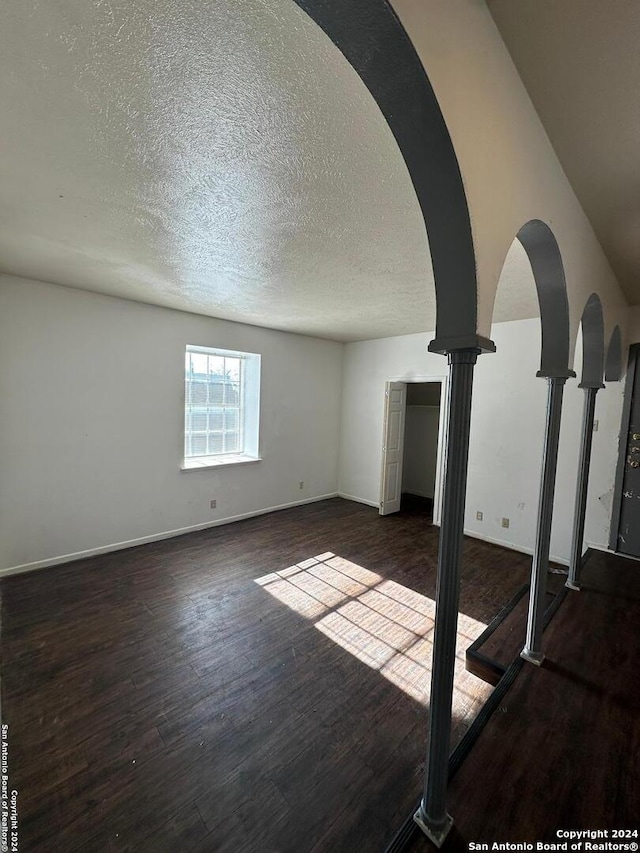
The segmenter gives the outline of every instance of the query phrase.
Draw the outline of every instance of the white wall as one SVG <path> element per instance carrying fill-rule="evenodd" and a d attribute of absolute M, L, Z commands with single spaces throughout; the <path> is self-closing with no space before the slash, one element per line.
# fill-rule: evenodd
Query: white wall
<path fill-rule="evenodd" d="M 440 410 L 438 406 L 408 404 L 406 410 L 404 453 L 403 459 L 402 492 L 429 498 L 434 497 Z"/>
<path fill-rule="evenodd" d="M 520 227 L 535 217 L 549 224 L 558 242 L 565 269 L 574 340 L 586 300 L 594 290 L 602 297 L 607 337 L 616 323 L 620 323 L 624 335 L 627 304 L 590 224 L 571 187 L 487 7 L 483 0 L 390 0 L 422 61 L 446 121 L 461 169 L 472 223 L 478 276 L 478 322 L 481 335 L 490 332 L 493 300 L 507 251 Z"/>
<path fill-rule="evenodd" d="M 491 334 L 497 345 L 497 353 L 479 357 L 475 378 L 465 528 L 470 533 L 526 551 L 533 550 L 544 430 L 547 382 L 534 376 L 539 365 L 540 338 L 539 319 L 494 324 Z M 379 499 L 384 384 L 387 379 L 442 375 L 446 369 L 445 358 L 425 352 L 430 333 L 347 344 L 345 350 L 340 473 L 340 492 L 375 505 Z M 598 393 L 596 413 L 600 427 L 594 438 L 587 519 L 586 540 L 591 544 L 607 547 L 612 486 L 614 481 L 622 402 L 622 383 L 615 383 Z M 551 548 L 554 558 L 566 561 L 569 555 L 583 397 L 576 380 L 568 381 L 565 392 Z M 511 521 L 508 530 L 500 526 L 503 516 Z M 483 512 L 483 522 L 475 520 L 478 509 Z"/>
<path fill-rule="evenodd" d="M 426 333 L 346 344 L 343 377 L 341 442 L 340 446 L 339 485 L 341 494 L 375 506 L 379 505 L 385 381 L 390 380 L 436 381 L 444 379 L 447 370 L 445 357 L 426 352 L 426 348 L 433 335 Z"/>
<path fill-rule="evenodd" d="M 495 325 L 492 329 L 497 345 L 497 354 L 478 360 L 472 417 L 468 498 L 465 524 L 467 531 L 531 551 L 534 547 L 535 519 L 538 501 L 547 391 L 547 381 L 535 377 L 540 345 L 539 321 L 535 319 Z M 607 548 L 622 406 L 623 383 L 613 383 L 598 393 L 596 411 L 599 427 L 594 435 L 585 538 L 588 543 Z M 575 365 L 578 377 L 565 385 L 551 544 L 551 554 L 562 561 L 569 559 L 584 392 L 579 388 L 580 358 Z M 483 522 L 476 521 L 476 509 L 484 512 Z M 509 518 L 509 529 L 501 528 L 502 517 Z"/>
<path fill-rule="evenodd" d="M 192 527 L 336 493 L 343 344 L 237 324 L 7 276 L 0 276 L 0 397 L 2 404 L 0 443 L 0 569 L 31 564 Z M 261 451 L 264 461 L 235 468 L 182 472 L 184 353 L 187 343 L 262 353 Z M 217 510 L 208 505 L 216 498 Z"/>
<path fill-rule="evenodd" d="M 6 276 L 0 276 L 0 397 L 2 404 L 0 450 L 0 570 L 42 562 L 213 523 L 266 509 L 339 492 L 377 506 L 379 500 L 384 384 L 389 379 L 436 381 L 446 376 L 446 359 L 426 351 L 430 333 L 342 345 L 198 316 Z M 539 348 L 538 320 L 496 324 L 492 331 L 499 352 L 479 357 L 476 369 L 466 522 L 467 531 L 526 550 L 533 547 L 545 410 L 546 382 L 535 378 Z M 181 472 L 182 438 L 183 353 L 187 342 L 262 353 L 261 462 L 232 469 Z M 622 382 L 598 393 L 586 536 L 588 542 L 606 547 L 622 402 Z M 568 555 L 583 394 L 572 379 L 566 386 L 551 554 L 565 560 Z M 511 519 L 508 531 L 499 525 L 503 516 Z M 215 512 L 208 507 L 212 497 L 219 503 Z M 340 421 L 340 475 L 338 484 L 338 453 Z M 475 520 L 477 509 L 484 513 L 483 523 Z"/>

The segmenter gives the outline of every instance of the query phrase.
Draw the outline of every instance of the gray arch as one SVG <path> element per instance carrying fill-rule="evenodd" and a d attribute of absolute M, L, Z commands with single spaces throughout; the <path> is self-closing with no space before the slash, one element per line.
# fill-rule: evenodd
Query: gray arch
<path fill-rule="evenodd" d="M 383 0 L 294 0 L 330 38 L 354 68 L 375 99 L 395 138 L 407 166 L 423 215 L 429 240 L 435 282 L 437 311 L 436 338 L 430 345 L 431 351 L 446 352 L 455 349 L 478 346 L 493 351 L 493 344 L 477 337 L 477 289 L 475 257 L 469 213 L 458 161 L 440 108 L 424 68 L 406 32 L 389 3 Z"/>
<path fill-rule="evenodd" d="M 603 388 L 604 356 L 604 323 L 602 305 L 599 296 L 594 292 L 590 296 L 585 305 L 581 320 L 583 351 L 582 371 L 580 387 L 585 388 Z"/>
<path fill-rule="evenodd" d="M 541 365 L 537 375 L 543 377 L 572 377 L 576 375 L 569 367 L 570 337 L 570 326 L 569 311 L 564 270 L 559 247 L 551 229 L 543 221 L 535 219 L 528 222 L 520 229 L 516 235 L 526 252 L 531 265 L 536 285 L 541 321 L 542 332 Z"/>
<path fill-rule="evenodd" d="M 605 366 L 605 380 L 609 382 L 614 381 L 619 381 L 622 376 L 622 345 L 620 328 L 617 324 L 613 330 L 607 348 Z"/>
<path fill-rule="evenodd" d="M 550 228 L 538 219 L 527 222 L 519 231 L 517 237 L 528 255 L 535 281 L 540 312 L 542 335 L 540 377 L 546 377 L 548 385 L 547 408 L 534 553 L 532 561 L 531 580 L 526 640 L 520 656 L 537 666 L 543 662 L 542 640 L 553 509 L 564 385 L 567 379 L 576 375 L 569 367 L 570 335 L 570 322 L 564 270 L 558 244 Z"/>

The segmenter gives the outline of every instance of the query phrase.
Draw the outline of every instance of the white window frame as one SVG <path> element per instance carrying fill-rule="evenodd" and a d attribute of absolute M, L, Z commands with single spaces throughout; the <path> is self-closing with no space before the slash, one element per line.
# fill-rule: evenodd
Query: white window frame
<path fill-rule="evenodd" d="M 187 345 L 185 352 L 185 371 L 183 405 L 183 461 L 181 467 L 184 471 L 200 470 L 215 467 L 252 463 L 260 461 L 259 444 L 260 383 L 261 356 L 257 354 L 205 346 Z M 187 456 L 188 424 L 188 408 L 186 367 L 190 353 L 195 353 L 212 356 L 240 359 L 241 370 L 239 419 L 240 445 L 238 450 L 194 456 Z"/>

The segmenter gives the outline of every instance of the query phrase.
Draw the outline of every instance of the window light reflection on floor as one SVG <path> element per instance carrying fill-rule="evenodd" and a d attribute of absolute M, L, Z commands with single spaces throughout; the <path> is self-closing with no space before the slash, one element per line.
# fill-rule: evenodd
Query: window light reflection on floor
<path fill-rule="evenodd" d="M 295 612 L 314 622 L 319 631 L 418 701 L 426 705 L 429 694 L 435 608 L 435 602 L 411 589 L 330 552 L 326 552 L 280 571 L 256 579 L 256 583 Z M 470 709 L 478 702 L 480 685 L 485 685 L 487 697 L 492 689 L 465 670 L 465 650 L 485 630 L 486 624 L 459 613 L 456 651 L 454 704 L 459 713 Z"/>

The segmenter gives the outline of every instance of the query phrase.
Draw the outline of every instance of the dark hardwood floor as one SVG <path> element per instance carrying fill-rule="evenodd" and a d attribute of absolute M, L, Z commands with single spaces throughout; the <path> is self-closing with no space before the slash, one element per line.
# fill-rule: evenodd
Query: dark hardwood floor
<path fill-rule="evenodd" d="M 419 795 L 422 778 L 437 535 L 418 509 L 381 519 L 373 508 L 335 499 L 218 528 L 2 580 L 2 720 L 9 725 L 9 769 L 12 788 L 17 788 L 21 853 L 60 851 L 189 851 L 292 851 L 382 851 Z M 462 576 L 460 654 L 528 577 L 530 558 L 467 539 Z M 460 668 L 457 672 L 453 739 L 460 739 L 491 688 Z M 561 672 L 542 674 L 560 680 Z"/>
<path fill-rule="evenodd" d="M 570 592 L 544 634 L 545 660 L 541 668 L 526 664 L 451 783 L 448 806 L 456 824 L 443 850 L 468 851 L 470 841 L 485 843 L 559 842 L 558 830 L 608 830 L 593 843 L 638 843 L 640 830 L 640 680 L 636 672 L 640 653 L 640 565 L 635 561 L 595 552 L 583 570 L 583 590 Z M 416 832 L 410 851 L 435 850 L 423 836 Z M 611 830 L 635 830 L 636 835 L 626 839 L 614 838 Z"/>

